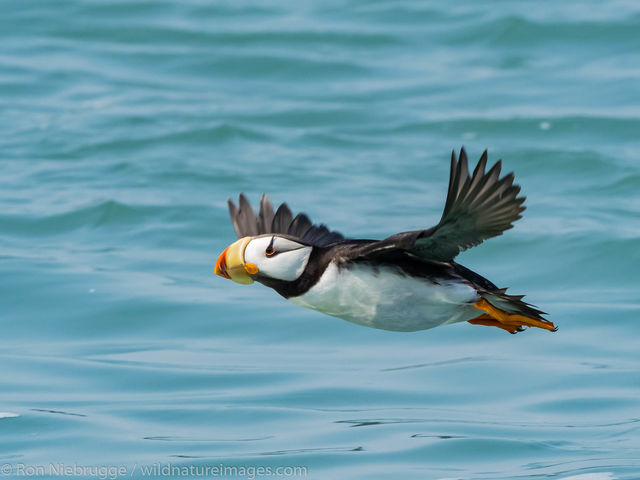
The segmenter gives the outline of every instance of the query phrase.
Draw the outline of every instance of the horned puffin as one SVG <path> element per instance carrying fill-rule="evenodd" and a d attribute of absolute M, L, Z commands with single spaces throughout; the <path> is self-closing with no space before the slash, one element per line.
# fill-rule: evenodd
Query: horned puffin
<path fill-rule="evenodd" d="M 466 151 L 462 147 L 459 158 L 452 152 L 449 185 L 443 214 L 438 224 L 430 228 L 394 234 L 382 240 L 351 239 L 322 225 L 313 224 L 304 212 L 294 216 L 285 202 L 275 211 L 268 197 L 263 194 L 257 216 L 244 194 L 240 194 L 238 207 L 230 198 L 228 202 L 230 215 L 238 240 L 224 250 L 215 263 L 215 274 L 241 284 L 262 283 L 295 304 L 371 328 L 409 332 L 465 321 L 475 325 L 494 326 L 513 334 L 531 326 L 556 332 L 555 324 L 543 317 L 545 313 L 522 300 L 523 296 L 510 295 L 487 279 L 454 261 L 459 253 L 509 229 L 525 209 L 512 172 L 500 178 L 501 159 L 486 172 L 487 150 L 483 154 L 470 176 Z"/>

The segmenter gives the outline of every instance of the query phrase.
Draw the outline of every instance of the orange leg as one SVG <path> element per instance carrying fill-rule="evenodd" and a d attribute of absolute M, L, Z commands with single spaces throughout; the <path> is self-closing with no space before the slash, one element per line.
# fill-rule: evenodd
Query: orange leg
<path fill-rule="evenodd" d="M 513 334 L 523 331 L 523 328 L 519 326 L 509 325 L 504 324 L 495 319 L 487 314 L 483 314 L 467 322 L 474 325 L 493 326 L 505 330 L 510 333 Z"/>
<path fill-rule="evenodd" d="M 486 312 L 490 318 L 500 323 L 505 326 L 521 327 L 525 326 L 530 327 L 535 327 L 551 331 L 555 331 L 557 330 L 554 324 L 549 321 L 536 319 L 517 314 L 512 314 L 508 312 L 501 310 L 494 306 L 483 298 L 473 305 L 477 308 Z"/>

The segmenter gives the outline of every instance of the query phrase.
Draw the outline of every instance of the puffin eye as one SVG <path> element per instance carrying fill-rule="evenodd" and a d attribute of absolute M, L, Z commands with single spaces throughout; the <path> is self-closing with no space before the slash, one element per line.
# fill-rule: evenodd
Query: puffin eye
<path fill-rule="evenodd" d="M 276 252 L 273 246 L 275 238 L 273 236 L 270 242 L 265 251 L 265 255 L 268 257 L 274 256 Z"/>

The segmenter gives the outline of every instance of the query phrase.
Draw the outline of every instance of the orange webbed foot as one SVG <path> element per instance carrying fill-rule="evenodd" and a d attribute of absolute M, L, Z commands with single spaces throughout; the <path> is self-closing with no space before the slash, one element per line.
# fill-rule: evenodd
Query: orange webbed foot
<path fill-rule="evenodd" d="M 556 331 L 557 329 L 553 323 L 547 320 L 537 319 L 518 314 L 509 313 L 496 307 L 482 297 L 478 302 L 474 304 L 474 307 L 487 312 L 469 321 L 469 323 L 480 325 L 495 326 L 503 329 L 511 333 L 515 333 L 523 330 L 523 327 L 534 327 L 544 329 L 550 331 Z"/>

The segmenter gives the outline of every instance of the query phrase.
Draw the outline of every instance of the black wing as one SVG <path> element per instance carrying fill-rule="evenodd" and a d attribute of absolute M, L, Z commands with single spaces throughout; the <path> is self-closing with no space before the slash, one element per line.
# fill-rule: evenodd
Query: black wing
<path fill-rule="evenodd" d="M 513 184 L 514 178 L 512 172 L 500 178 L 501 164 L 500 160 L 486 173 L 487 151 L 485 150 L 471 176 L 469 174 L 467 155 L 463 147 L 459 158 L 452 152 L 450 177 L 448 193 L 442 218 L 436 226 L 428 229 L 399 233 L 379 242 L 366 246 L 360 253 L 365 255 L 378 254 L 395 249 L 402 249 L 428 261 L 451 261 L 462 251 L 482 243 L 486 239 L 500 235 L 506 230 L 512 228 L 512 223 L 520 218 L 525 208 L 522 204 L 526 198 L 517 196 L 521 187 Z"/>
<path fill-rule="evenodd" d="M 339 232 L 331 231 L 324 225 L 314 225 L 305 213 L 300 213 L 294 217 L 286 203 L 281 204 L 275 213 L 271 202 L 265 193 L 262 197 L 258 216 L 254 211 L 244 194 L 240 194 L 237 207 L 231 199 L 228 200 L 229 212 L 237 238 L 273 233 L 285 234 L 296 238 L 308 244 L 322 247 L 345 239 Z"/>

